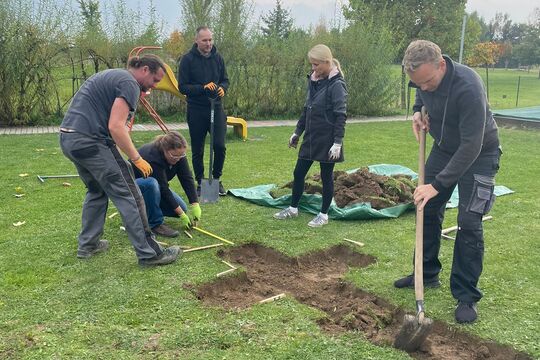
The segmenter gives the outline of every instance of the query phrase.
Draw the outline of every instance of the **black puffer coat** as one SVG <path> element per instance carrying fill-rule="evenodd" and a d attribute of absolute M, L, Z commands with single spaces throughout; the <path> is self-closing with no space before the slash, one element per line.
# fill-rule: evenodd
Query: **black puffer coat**
<path fill-rule="evenodd" d="M 347 98 L 347 91 L 345 82 L 343 77 L 340 72 L 329 78 L 315 81 L 311 80 L 311 76 L 308 76 L 308 85 L 306 101 L 302 114 L 297 124 L 295 132 L 298 136 L 304 134 L 302 143 L 299 152 L 299 158 L 309 160 L 324 162 L 344 162 L 343 145 L 340 156 L 337 160 L 330 160 L 328 153 L 334 143 L 342 144 L 345 130 Z"/>

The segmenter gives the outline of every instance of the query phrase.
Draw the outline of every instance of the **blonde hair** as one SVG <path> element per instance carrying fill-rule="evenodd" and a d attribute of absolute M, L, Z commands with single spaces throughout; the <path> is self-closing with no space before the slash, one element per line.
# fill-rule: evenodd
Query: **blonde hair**
<path fill-rule="evenodd" d="M 171 131 L 163 135 L 159 135 L 155 138 L 153 142 L 162 152 L 175 149 L 182 148 L 187 148 L 188 146 L 186 139 L 179 132 L 175 131 Z"/>
<path fill-rule="evenodd" d="M 344 74 L 341 68 L 340 62 L 335 58 L 333 56 L 331 51 L 329 47 L 323 44 L 319 44 L 310 49 L 308 53 L 308 59 L 312 60 L 324 62 L 331 62 L 338 70 L 344 78 Z"/>
<path fill-rule="evenodd" d="M 436 44 L 430 41 L 424 40 L 416 40 L 411 42 L 407 48 L 403 60 L 403 65 L 405 70 L 410 73 L 415 72 L 422 64 L 433 64 L 438 69 L 442 55 L 440 47 Z"/>

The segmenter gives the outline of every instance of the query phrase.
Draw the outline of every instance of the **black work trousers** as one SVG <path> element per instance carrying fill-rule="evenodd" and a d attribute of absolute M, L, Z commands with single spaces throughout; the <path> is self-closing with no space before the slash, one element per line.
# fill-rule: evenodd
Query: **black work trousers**
<path fill-rule="evenodd" d="M 325 163 L 321 162 L 320 164 L 322 187 L 322 198 L 321 213 L 327 214 L 334 194 L 333 170 L 336 163 Z M 294 171 L 294 176 L 291 206 L 298 207 L 301 196 L 304 192 L 305 180 L 306 175 L 314 161 L 298 158 Z"/>
<path fill-rule="evenodd" d="M 442 226 L 446 204 L 450 198 L 456 185 L 458 185 L 459 199 L 457 223 L 458 229 L 455 241 L 450 282 L 451 291 L 454 298 L 466 302 L 478 302 L 483 294 L 477 286 L 483 267 L 484 244 L 482 218 L 492 207 L 494 199 L 494 178 L 498 170 L 501 151 L 496 149 L 490 152 L 482 153 L 459 180 L 457 184 L 443 190 L 426 204 L 424 212 L 424 251 L 423 260 L 424 278 L 428 280 L 437 277 L 442 268 L 441 263 L 438 258 L 440 247 Z M 452 154 L 445 153 L 435 143 L 426 162 L 425 184 L 431 183 L 450 161 Z"/>
<path fill-rule="evenodd" d="M 189 129 L 190 138 L 192 153 L 192 164 L 196 181 L 200 184 L 202 178 L 204 178 L 204 152 L 206 136 L 210 131 L 210 115 L 211 117 L 210 107 L 203 107 L 188 105 L 187 110 L 187 121 Z M 226 152 L 225 140 L 226 132 L 226 117 L 221 104 L 215 104 L 213 144 L 214 150 L 213 169 L 209 169 L 212 173 L 213 178 L 219 179 L 222 175 Z"/>

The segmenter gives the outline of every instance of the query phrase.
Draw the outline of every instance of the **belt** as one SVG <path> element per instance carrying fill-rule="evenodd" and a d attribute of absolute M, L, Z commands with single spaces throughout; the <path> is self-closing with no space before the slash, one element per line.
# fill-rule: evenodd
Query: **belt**
<path fill-rule="evenodd" d="M 60 132 L 65 133 L 73 133 L 77 132 L 76 130 L 65 128 L 60 128 Z"/>

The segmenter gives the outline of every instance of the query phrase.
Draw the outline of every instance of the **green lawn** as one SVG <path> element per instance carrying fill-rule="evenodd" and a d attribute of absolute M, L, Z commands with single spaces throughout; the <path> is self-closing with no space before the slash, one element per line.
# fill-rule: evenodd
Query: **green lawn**
<path fill-rule="evenodd" d="M 540 106 L 540 79 L 538 75 L 538 70 L 528 72 L 524 71 L 500 69 L 489 69 L 489 100 L 492 109 L 497 110 L 508 109 L 518 107 Z M 486 84 L 486 69 L 476 68 L 476 70 Z M 518 96 L 518 81 L 519 83 L 519 99 Z M 516 99 L 518 101 L 516 107 Z"/>
<path fill-rule="evenodd" d="M 230 311 L 205 307 L 184 285 L 205 283 L 215 279 L 215 274 L 227 269 L 212 250 L 185 254 L 177 264 L 154 269 L 140 269 L 118 216 L 108 219 L 103 237 L 111 241 L 110 251 L 87 261 L 76 260 L 76 237 L 80 227 L 81 205 L 85 190 L 79 179 L 68 179 L 72 186 L 62 186 L 63 180 L 48 180 L 42 185 L 35 175 L 75 174 L 75 168 L 60 152 L 56 135 L 0 136 L 0 150 L 2 154 L 0 225 L 3 230 L 0 236 L 0 358 L 5 359 L 145 359 L 150 358 L 217 359 L 407 359 L 408 355 L 393 349 L 374 346 L 357 333 L 330 336 L 318 327 L 316 320 L 325 315 L 290 298 L 240 311 Z M 454 301 L 449 291 L 449 274 L 452 255 L 452 242 L 444 241 L 441 251 L 443 287 L 425 292 L 428 316 L 450 323 L 458 329 L 506 344 L 540 358 L 540 326 L 538 320 L 540 257 L 539 251 L 540 213 L 538 177 L 540 173 L 540 132 L 502 128 L 501 137 L 505 152 L 497 182 L 516 190 L 515 194 L 498 198 L 492 213 L 494 220 L 485 223 L 486 248 L 484 272 L 480 285 L 486 295 L 479 304 L 480 320 L 472 326 L 455 326 L 453 318 Z M 413 292 L 393 289 L 392 280 L 411 271 L 411 256 L 414 237 L 414 214 L 410 212 L 397 219 L 372 221 L 332 221 L 325 227 L 315 230 L 305 226 L 312 216 L 304 213 L 293 222 L 279 222 L 271 218 L 276 209 L 262 207 L 228 196 L 215 204 L 203 206 L 203 221 L 201 226 L 239 244 L 257 242 L 293 256 L 339 244 L 345 238 L 365 242 L 362 251 L 377 257 L 377 263 L 365 269 L 351 268 L 346 277 L 356 285 L 414 312 Z M 244 187 L 269 183 L 283 183 L 291 179 L 296 153 L 285 145 L 293 128 L 250 128 L 250 141 L 229 140 L 224 180 L 227 187 Z M 401 164 L 416 170 L 417 147 L 407 122 L 348 124 L 345 142 L 346 161 L 336 169 L 349 169 L 377 163 Z M 184 245 L 211 244 L 212 240 L 196 235 L 194 239 L 163 240 Z M 156 133 L 133 133 L 138 145 L 150 140 Z M 456 210 L 447 212 L 446 226 L 455 225 Z M 14 197 L 15 187 L 21 187 L 25 197 Z M 178 226 L 176 221 L 169 219 L 169 225 Z M 17 227 L 12 224 L 20 221 L 27 222 Z"/>
<path fill-rule="evenodd" d="M 507 69 L 497 69 L 489 69 L 489 100 L 492 110 L 500 110 L 521 107 L 540 106 L 540 79 L 538 75 L 538 69 L 530 72 Z M 485 68 L 475 68 L 475 70 L 480 76 L 486 86 L 486 72 Z M 396 77 L 401 77 L 401 66 L 396 65 L 392 67 L 392 75 Z M 516 107 L 516 102 L 518 86 L 518 81 L 520 81 L 518 102 Z M 414 88 L 411 92 L 411 98 L 414 102 Z M 405 114 L 405 110 L 401 110 L 395 109 L 400 113 Z"/>

